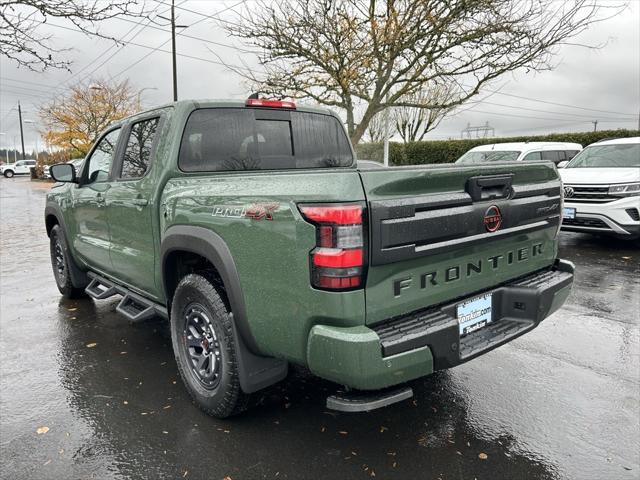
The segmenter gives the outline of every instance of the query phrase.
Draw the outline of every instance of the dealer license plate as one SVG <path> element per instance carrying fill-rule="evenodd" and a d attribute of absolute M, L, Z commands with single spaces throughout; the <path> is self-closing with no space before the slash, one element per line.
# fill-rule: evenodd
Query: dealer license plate
<path fill-rule="evenodd" d="M 457 305 L 457 317 L 459 325 L 459 333 L 461 337 L 480 329 L 492 322 L 492 294 L 487 294 L 482 296 L 471 299 Z"/>
<path fill-rule="evenodd" d="M 563 209 L 563 217 L 567 219 L 575 219 L 576 214 L 576 210 L 575 208 L 565 207 Z"/>

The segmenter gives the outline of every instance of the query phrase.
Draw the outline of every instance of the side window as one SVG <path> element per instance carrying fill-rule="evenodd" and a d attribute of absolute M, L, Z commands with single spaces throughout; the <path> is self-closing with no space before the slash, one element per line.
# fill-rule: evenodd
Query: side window
<path fill-rule="evenodd" d="M 101 139 L 89 158 L 87 159 L 88 165 L 86 172 L 87 184 L 98 182 L 103 182 L 108 180 L 111 167 L 120 133 L 120 127 L 110 132 Z"/>
<path fill-rule="evenodd" d="M 15 161 L 15 166 L 18 167 L 22 166 L 26 163 L 23 161 L 17 161 L 16 163 Z"/>
<path fill-rule="evenodd" d="M 556 163 L 560 162 L 560 156 L 558 151 L 543 151 L 542 153 L 541 151 L 542 159 L 544 160 L 548 160 L 552 161 Z"/>
<path fill-rule="evenodd" d="M 152 147 L 159 122 L 159 118 L 154 118 L 135 123 L 132 127 L 130 133 L 123 158 L 123 163 L 120 178 L 126 179 L 143 177 L 149 169 L 151 159 Z"/>
<path fill-rule="evenodd" d="M 523 159 L 523 161 L 530 161 L 539 160 L 541 159 L 541 155 L 540 152 L 529 152 Z"/>

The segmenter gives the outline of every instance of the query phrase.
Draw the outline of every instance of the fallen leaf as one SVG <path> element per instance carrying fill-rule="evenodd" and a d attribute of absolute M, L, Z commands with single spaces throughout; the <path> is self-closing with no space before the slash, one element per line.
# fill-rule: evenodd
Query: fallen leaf
<path fill-rule="evenodd" d="M 628 256 L 624 256 L 623 255 L 622 259 L 628 260 L 632 258 Z"/>
<path fill-rule="evenodd" d="M 125 351 L 121 351 L 120 354 L 123 355 L 127 354 L 127 352 Z"/>
<path fill-rule="evenodd" d="M 124 400 L 123 403 L 124 405 L 128 405 L 128 401 Z"/>
<path fill-rule="evenodd" d="M 77 308 L 69 308 L 68 311 L 72 312 L 77 310 Z"/>
<path fill-rule="evenodd" d="M 326 430 L 326 429 L 323 425 L 320 430 L 321 432 L 325 432 Z"/>
<path fill-rule="evenodd" d="M 486 453 L 481 452 L 478 456 L 478 458 L 482 460 L 486 460 L 488 457 Z"/>
<path fill-rule="evenodd" d="M 388 430 L 388 428 L 384 426 L 381 426 L 380 429 L 380 433 L 382 433 L 387 430 Z"/>
<path fill-rule="evenodd" d="M 188 474 L 188 470 L 185 470 L 183 476 L 181 477 L 185 478 Z"/>
<path fill-rule="evenodd" d="M 90 344 L 86 344 L 87 349 L 88 348 L 92 348 L 97 346 L 97 343 L 88 343 Z"/>
<path fill-rule="evenodd" d="M 165 410 L 171 408 L 171 405 L 167 405 L 162 408 L 165 409 Z"/>
<path fill-rule="evenodd" d="M 168 434 L 168 431 L 162 431 L 163 434 Z"/>
<path fill-rule="evenodd" d="M 38 435 L 47 433 L 49 431 L 49 427 L 45 426 L 41 426 L 43 427 L 39 427 L 36 431 Z"/>
<path fill-rule="evenodd" d="M 346 431 L 339 431 L 339 434 L 344 435 L 348 435 L 348 432 Z"/>
<path fill-rule="evenodd" d="M 49 465 L 47 464 L 51 463 L 51 459 L 47 460 L 43 465 L 44 466 Z"/>

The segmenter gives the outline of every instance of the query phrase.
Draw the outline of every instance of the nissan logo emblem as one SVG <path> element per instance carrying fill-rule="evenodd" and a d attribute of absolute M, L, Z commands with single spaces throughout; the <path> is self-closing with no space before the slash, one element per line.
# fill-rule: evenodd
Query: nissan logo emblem
<path fill-rule="evenodd" d="M 573 188 L 569 186 L 565 186 L 564 189 L 565 198 L 566 197 L 573 197 L 574 193 L 575 193 Z"/>
<path fill-rule="evenodd" d="M 495 232 L 501 227 L 502 223 L 502 216 L 500 211 L 497 206 L 493 205 L 487 209 L 484 215 L 483 222 L 485 227 L 488 232 Z"/>

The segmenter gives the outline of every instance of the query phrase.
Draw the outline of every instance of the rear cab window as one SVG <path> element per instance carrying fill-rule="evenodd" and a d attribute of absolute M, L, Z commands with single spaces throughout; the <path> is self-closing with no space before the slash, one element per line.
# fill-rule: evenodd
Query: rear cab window
<path fill-rule="evenodd" d="M 353 155 L 343 127 L 335 117 L 322 113 L 237 107 L 239 108 L 205 108 L 196 110 L 189 116 L 182 138 L 178 165 L 181 170 L 187 172 L 292 169 L 346 167 L 353 166 Z"/>

